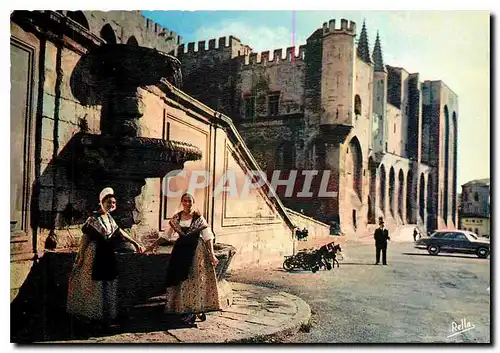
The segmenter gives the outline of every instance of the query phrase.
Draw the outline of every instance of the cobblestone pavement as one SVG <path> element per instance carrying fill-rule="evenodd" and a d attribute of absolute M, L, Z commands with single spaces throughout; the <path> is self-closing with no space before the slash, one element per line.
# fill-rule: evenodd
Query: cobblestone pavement
<path fill-rule="evenodd" d="M 311 314 L 309 306 L 299 297 L 280 291 L 254 285 L 237 283 L 231 283 L 233 291 L 233 306 L 221 312 L 208 313 L 206 322 L 197 322 L 196 327 L 188 328 L 173 328 L 165 327 L 166 323 L 152 317 L 131 317 L 130 323 L 124 326 L 123 332 L 111 335 L 75 340 L 51 341 L 46 343 L 230 343 L 252 343 L 266 341 L 272 341 L 274 336 L 292 334 L 308 324 Z M 162 303 L 158 302 L 145 309 L 156 309 L 161 312 Z M 147 326 L 142 320 L 148 320 Z"/>

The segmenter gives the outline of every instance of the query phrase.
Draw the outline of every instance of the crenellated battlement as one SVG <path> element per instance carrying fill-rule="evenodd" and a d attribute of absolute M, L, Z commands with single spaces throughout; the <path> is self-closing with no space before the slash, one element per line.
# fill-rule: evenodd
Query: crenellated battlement
<path fill-rule="evenodd" d="M 336 20 L 334 19 L 329 20 L 329 22 L 324 22 L 323 25 L 323 35 L 336 34 L 345 34 L 356 35 L 356 23 L 342 18 L 340 21 L 340 26 L 338 29 L 336 26 Z"/>
<path fill-rule="evenodd" d="M 148 31 L 152 34 L 156 36 L 161 37 L 165 39 L 165 41 L 172 41 L 177 45 L 181 44 L 182 42 L 182 37 L 175 32 L 169 30 L 168 28 L 164 27 L 157 23 L 141 15 L 145 22 L 146 31 Z"/>
<path fill-rule="evenodd" d="M 298 52 L 296 55 L 295 52 L 296 52 L 295 47 L 289 47 L 285 49 L 285 56 L 283 56 L 283 49 L 276 49 L 272 51 L 272 56 L 270 56 L 271 51 L 265 51 L 258 53 L 253 52 L 248 55 L 241 55 L 236 58 L 238 60 L 245 66 L 248 65 L 253 65 L 260 64 L 258 65 L 276 64 L 288 62 L 292 62 L 292 57 L 296 61 L 302 61 L 305 59 L 306 45 L 302 45 L 298 47 Z"/>
<path fill-rule="evenodd" d="M 177 57 L 186 56 L 192 58 L 199 56 L 212 55 L 223 52 L 227 59 L 231 58 L 239 62 L 244 66 L 249 65 L 262 65 L 301 61 L 305 60 L 306 45 L 299 46 L 297 54 L 294 47 L 289 47 L 285 49 L 276 49 L 272 51 L 254 52 L 248 45 L 242 44 L 240 39 L 232 35 L 231 36 L 198 41 L 181 44 L 177 47 Z M 321 41 L 323 37 L 332 34 L 346 34 L 356 36 L 356 23 L 342 18 L 339 26 L 335 19 L 324 23 L 322 28 L 318 28 L 308 40 L 309 44 L 312 40 Z"/>
<path fill-rule="evenodd" d="M 221 37 L 217 39 L 212 39 L 208 40 L 208 48 L 207 45 L 207 41 L 203 40 L 196 42 L 190 42 L 186 44 L 182 44 L 178 46 L 177 51 L 177 55 L 203 55 L 207 53 L 212 53 L 215 51 L 226 51 L 229 49 L 235 49 L 241 51 L 240 55 L 244 55 L 251 52 L 251 48 L 246 45 L 241 44 L 240 39 L 232 35 L 228 37 Z"/>

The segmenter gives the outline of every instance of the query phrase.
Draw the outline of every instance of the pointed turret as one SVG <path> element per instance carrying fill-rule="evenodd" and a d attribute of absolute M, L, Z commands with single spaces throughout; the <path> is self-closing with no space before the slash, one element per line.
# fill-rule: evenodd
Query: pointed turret
<path fill-rule="evenodd" d="M 382 51 L 378 32 L 377 30 L 377 35 L 373 52 L 374 67 L 374 71 L 377 72 L 385 72 L 385 67 L 383 61 Z"/>
<path fill-rule="evenodd" d="M 362 60 L 367 63 L 371 63 L 369 48 L 368 41 L 368 37 L 366 28 L 365 21 L 363 21 L 363 26 L 360 35 L 357 50 L 357 56 Z"/>

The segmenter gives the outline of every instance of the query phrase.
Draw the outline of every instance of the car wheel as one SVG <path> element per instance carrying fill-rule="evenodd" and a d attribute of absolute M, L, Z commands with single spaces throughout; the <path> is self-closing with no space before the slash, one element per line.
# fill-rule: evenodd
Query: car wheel
<path fill-rule="evenodd" d="M 289 272 L 293 270 L 294 268 L 293 261 L 290 257 L 290 259 L 286 259 L 283 264 L 283 266 L 284 270 Z"/>
<path fill-rule="evenodd" d="M 477 256 L 481 258 L 487 258 L 489 254 L 489 250 L 486 248 L 482 247 L 477 250 Z"/>
<path fill-rule="evenodd" d="M 438 254 L 440 250 L 439 246 L 435 245 L 429 245 L 427 249 L 429 253 L 429 254 L 433 255 L 437 255 Z"/>

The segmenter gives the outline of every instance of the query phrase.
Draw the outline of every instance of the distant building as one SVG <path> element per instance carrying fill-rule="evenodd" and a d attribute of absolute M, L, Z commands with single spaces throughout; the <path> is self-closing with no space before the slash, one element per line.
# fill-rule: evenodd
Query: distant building
<path fill-rule="evenodd" d="M 461 228 L 471 231 L 482 237 L 489 237 L 491 233 L 490 232 L 490 178 L 482 179 L 473 180 L 463 185 L 462 186 L 462 192 L 460 200 L 459 215 Z"/>

